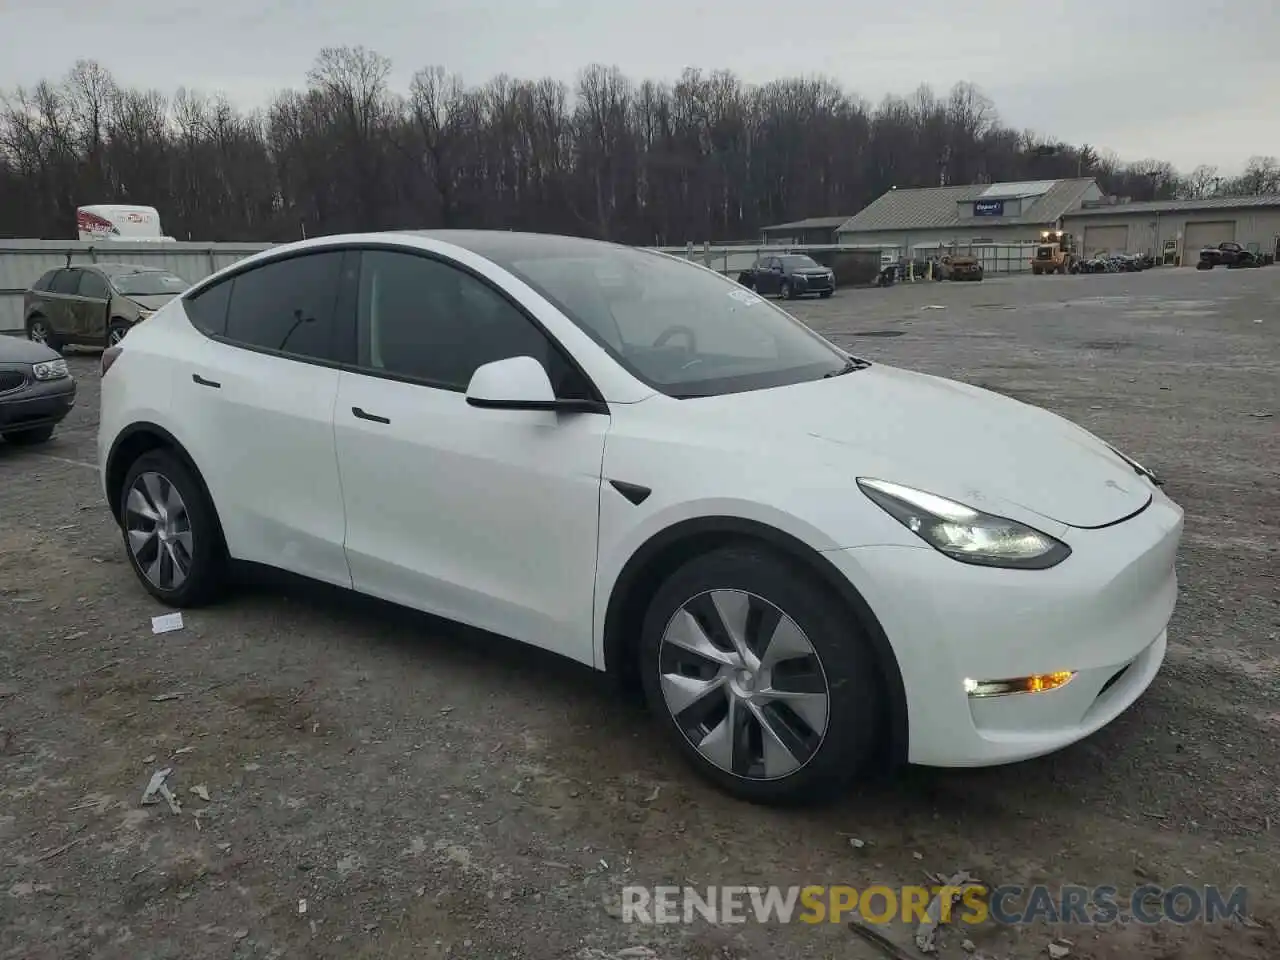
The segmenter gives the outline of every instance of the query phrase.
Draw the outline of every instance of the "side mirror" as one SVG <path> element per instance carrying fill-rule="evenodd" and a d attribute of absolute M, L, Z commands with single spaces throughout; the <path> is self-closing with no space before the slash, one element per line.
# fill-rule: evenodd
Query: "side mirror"
<path fill-rule="evenodd" d="M 475 370 L 465 393 L 468 405 L 485 409 L 572 412 L 607 412 L 607 408 L 602 402 L 591 400 L 557 399 L 547 373 L 540 362 L 529 356 L 517 356 L 484 364 Z"/>

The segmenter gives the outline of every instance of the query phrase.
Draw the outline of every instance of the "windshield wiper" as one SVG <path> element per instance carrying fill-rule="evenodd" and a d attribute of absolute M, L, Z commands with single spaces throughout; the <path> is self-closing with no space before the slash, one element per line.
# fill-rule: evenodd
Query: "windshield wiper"
<path fill-rule="evenodd" d="M 831 378 L 868 368 L 872 362 L 851 356 L 848 357 L 844 366 L 838 370 L 829 372 L 823 375 L 823 379 Z"/>

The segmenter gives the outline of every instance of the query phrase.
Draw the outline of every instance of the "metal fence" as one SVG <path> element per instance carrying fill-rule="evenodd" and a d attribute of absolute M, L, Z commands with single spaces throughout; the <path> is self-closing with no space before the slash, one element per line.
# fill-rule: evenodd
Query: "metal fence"
<path fill-rule="evenodd" d="M 802 252 L 820 260 L 839 254 L 876 252 L 896 261 L 904 255 L 901 248 L 888 244 L 870 245 L 688 244 L 683 247 L 661 247 L 660 251 L 695 261 L 719 272 L 732 275 L 751 266 L 760 256 Z M 1029 272 L 1036 244 L 963 243 L 940 245 L 915 245 L 905 259 L 921 261 L 946 255 L 974 257 L 981 263 L 985 274 L 1003 274 Z"/>
<path fill-rule="evenodd" d="M 260 243 L 126 242 L 98 242 L 18 239 L 0 241 L 0 333 L 21 333 L 24 325 L 23 294 L 44 272 L 70 263 L 123 262 L 162 267 L 193 283 L 222 268 L 272 245 Z M 656 249 L 697 262 L 732 277 L 751 266 L 760 256 L 802 252 L 830 264 L 842 256 L 886 253 L 896 259 L 901 251 L 890 246 L 846 245 L 700 244 Z M 987 274 L 1027 272 L 1035 244 L 971 244 L 937 248 L 916 247 L 912 253 L 918 259 L 947 253 L 978 257 Z"/>
<path fill-rule="evenodd" d="M 981 263 L 985 274 L 1004 274 L 1030 272 L 1030 266 L 1037 244 L 1033 243 L 1019 244 L 970 244 L 951 245 L 940 247 L 915 247 L 914 251 L 916 258 L 934 256 L 970 256 L 975 258 Z"/>
<path fill-rule="evenodd" d="M 0 333 L 21 333 L 24 327 L 23 293 L 46 271 L 71 263 L 124 262 L 164 268 L 193 283 L 228 265 L 271 246 L 258 243 L 122 242 L 20 240 L 0 240 Z"/>

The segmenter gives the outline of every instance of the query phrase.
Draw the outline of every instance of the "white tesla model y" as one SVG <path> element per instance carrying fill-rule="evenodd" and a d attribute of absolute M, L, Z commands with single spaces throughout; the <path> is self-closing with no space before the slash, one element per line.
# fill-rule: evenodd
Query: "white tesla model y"
<path fill-rule="evenodd" d="M 449 231 L 335 236 L 273 248 L 218 272 L 176 299 L 104 354 L 99 448 L 102 482 L 134 569 L 151 594 L 179 608 L 214 599 L 234 563 L 265 564 L 500 633 L 638 681 L 673 741 L 701 772 L 732 793 L 758 802 L 803 799 L 837 788 L 884 758 L 941 766 L 1006 763 L 1056 750 L 1104 726 L 1142 694 L 1161 665 L 1177 589 L 1174 564 L 1183 516 L 1139 463 L 1050 412 L 966 385 L 864 361 L 839 349 L 768 301 L 705 268 L 651 251 L 557 236 Z"/>

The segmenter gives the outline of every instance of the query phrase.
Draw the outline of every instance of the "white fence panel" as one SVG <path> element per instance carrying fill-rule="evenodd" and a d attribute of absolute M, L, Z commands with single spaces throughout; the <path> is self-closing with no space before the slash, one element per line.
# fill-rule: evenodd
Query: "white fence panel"
<path fill-rule="evenodd" d="M 71 264 L 102 262 L 123 262 L 164 268 L 193 283 L 249 255 L 270 248 L 270 244 L 240 243 L 148 242 L 144 243 L 20 240 L 0 240 L 0 333 L 21 333 L 24 325 L 23 294 L 45 271 L 67 265 L 69 255 Z"/>

